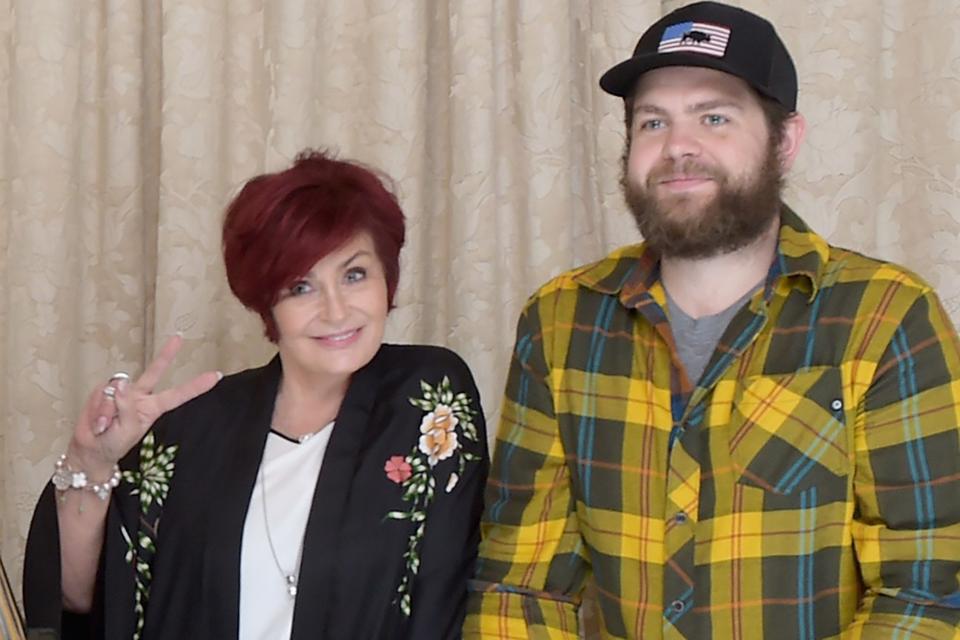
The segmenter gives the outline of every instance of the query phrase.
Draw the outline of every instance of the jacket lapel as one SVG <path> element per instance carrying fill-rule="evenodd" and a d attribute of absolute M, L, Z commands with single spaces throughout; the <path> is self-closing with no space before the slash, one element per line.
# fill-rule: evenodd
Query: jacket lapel
<path fill-rule="evenodd" d="M 381 372 L 383 358 L 381 349 L 371 362 L 353 375 L 345 397 L 338 413 L 318 479 L 306 528 L 298 586 L 297 602 L 294 614 L 292 638 L 325 637 L 325 629 L 337 577 L 336 573 L 341 526 L 345 510 L 350 500 L 355 471 L 360 463 L 371 426 L 371 415 L 382 377 Z"/>
<path fill-rule="evenodd" d="M 240 571 L 241 544 L 247 511 L 270 428 L 275 401 L 282 371 L 278 355 L 261 370 L 251 385 L 236 397 L 228 399 L 235 409 L 226 411 L 222 417 L 223 424 L 217 426 L 223 435 L 222 442 L 224 448 L 218 475 L 219 490 L 209 506 L 204 561 L 203 599 L 207 606 L 211 637 L 222 638 L 237 638 L 239 631 Z"/>

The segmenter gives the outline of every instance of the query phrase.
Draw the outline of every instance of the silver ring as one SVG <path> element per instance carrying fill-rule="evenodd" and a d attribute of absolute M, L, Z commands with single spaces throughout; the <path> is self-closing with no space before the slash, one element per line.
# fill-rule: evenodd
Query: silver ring
<path fill-rule="evenodd" d="M 110 398 L 115 398 L 117 388 L 113 383 L 117 381 L 130 381 L 130 375 L 122 371 L 117 371 L 111 375 L 108 381 L 108 385 L 104 388 L 102 394 Z"/>

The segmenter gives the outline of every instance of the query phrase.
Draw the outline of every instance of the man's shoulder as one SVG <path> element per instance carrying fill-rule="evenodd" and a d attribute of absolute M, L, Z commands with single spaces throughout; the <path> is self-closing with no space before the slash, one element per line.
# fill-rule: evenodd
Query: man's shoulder
<path fill-rule="evenodd" d="M 930 285 L 921 277 L 909 269 L 897 263 L 874 257 L 846 247 L 835 245 L 809 227 L 792 209 L 785 205 L 781 214 L 781 228 L 779 240 L 779 250 L 785 272 L 806 273 L 821 290 L 835 285 L 858 286 L 882 285 L 886 281 L 895 282 L 903 293 L 921 296 L 932 292 Z"/>
<path fill-rule="evenodd" d="M 920 296 L 932 293 L 933 289 L 925 279 L 910 269 L 897 263 L 866 255 L 858 251 L 841 246 L 829 245 L 829 255 L 824 268 L 824 285 L 860 285 L 867 286 L 888 283 L 893 284 L 904 293 Z"/>
<path fill-rule="evenodd" d="M 625 279 L 637 268 L 644 251 L 644 244 L 634 244 L 620 247 L 599 260 L 570 269 L 555 276 L 539 287 L 529 299 L 528 304 L 534 304 L 540 301 L 557 297 L 573 296 L 594 294 L 603 296 L 608 295 L 618 295 Z"/>

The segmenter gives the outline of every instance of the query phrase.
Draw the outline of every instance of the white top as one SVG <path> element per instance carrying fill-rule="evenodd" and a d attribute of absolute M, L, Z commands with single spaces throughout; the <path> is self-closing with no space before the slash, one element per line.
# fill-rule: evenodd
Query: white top
<path fill-rule="evenodd" d="M 271 431 L 268 436 L 256 482 L 251 495 L 242 538 L 240 576 L 239 640 L 273 640 L 290 638 L 295 600 L 288 592 L 285 576 L 289 574 L 298 575 L 302 542 L 318 476 L 333 427 L 331 423 L 315 434 L 297 443 Z M 269 526 L 269 534 L 277 560 L 271 551 L 265 522 L 264 505 Z M 264 481 L 266 485 L 266 500 L 264 500 Z"/>

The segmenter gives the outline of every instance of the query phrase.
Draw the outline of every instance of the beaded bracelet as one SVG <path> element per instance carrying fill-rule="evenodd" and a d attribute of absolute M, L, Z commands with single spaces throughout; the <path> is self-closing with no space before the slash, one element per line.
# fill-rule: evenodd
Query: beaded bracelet
<path fill-rule="evenodd" d="M 63 492 L 71 489 L 82 490 L 87 489 L 94 493 L 100 500 L 105 501 L 109 498 L 112 489 L 119 485 L 122 475 L 118 465 L 114 464 L 110 478 L 102 483 L 89 483 L 85 472 L 71 469 L 67 463 L 67 454 L 62 454 L 55 463 L 55 469 L 51 480 L 57 490 Z"/>

